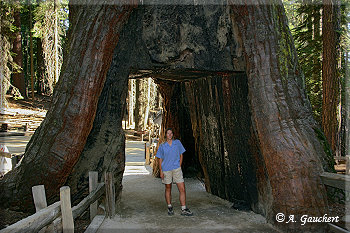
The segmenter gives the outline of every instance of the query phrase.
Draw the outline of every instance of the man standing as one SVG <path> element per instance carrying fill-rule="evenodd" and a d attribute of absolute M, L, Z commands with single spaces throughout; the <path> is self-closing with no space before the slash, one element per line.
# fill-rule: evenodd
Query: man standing
<path fill-rule="evenodd" d="M 181 215 L 188 216 L 192 216 L 193 214 L 186 206 L 186 194 L 184 181 L 181 166 L 183 159 L 183 154 L 185 150 L 182 144 L 179 140 L 173 140 L 173 133 L 172 129 L 168 128 L 165 133 L 166 133 L 166 142 L 162 143 L 159 147 L 156 156 L 159 160 L 160 177 L 165 185 L 165 196 L 166 202 L 168 206 L 168 214 L 173 216 L 174 212 L 171 202 L 171 194 L 172 182 L 174 181 L 177 185 L 179 192 L 179 197 L 181 205 Z"/>

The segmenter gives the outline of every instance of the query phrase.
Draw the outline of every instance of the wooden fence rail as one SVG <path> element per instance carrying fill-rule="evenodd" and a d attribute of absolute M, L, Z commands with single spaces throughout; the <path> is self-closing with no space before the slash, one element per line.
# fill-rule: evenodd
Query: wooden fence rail
<path fill-rule="evenodd" d="M 345 161 L 346 166 L 345 170 L 345 174 L 349 175 L 350 173 L 350 155 L 345 155 L 347 156 L 334 156 L 334 159 L 337 165 L 339 162 L 340 161 Z"/>
<path fill-rule="evenodd" d="M 350 176 L 348 175 L 332 173 L 327 172 L 323 172 L 320 176 L 322 181 L 324 185 L 337 188 L 344 190 L 346 190 L 347 186 L 349 189 L 350 185 Z M 343 233 L 350 233 L 349 231 L 338 226 L 334 224 L 330 223 L 328 223 L 329 229 L 330 227 L 330 232 Z"/>
<path fill-rule="evenodd" d="M 45 192 L 43 185 L 34 186 L 32 189 L 33 193 L 33 197 L 36 209 L 36 213 L 9 226 L 4 229 L 0 230 L 0 233 L 12 233 L 23 232 L 25 228 L 25 232 L 38 232 L 42 229 L 48 227 L 50 232 L 74 232 L 74 220 L 82 214 L 86 209 L 90 207 L 90 219 L 93 220 L 97 213 L 97 201 L 104 193 L 108 194 L 106 200 L 106 209 L 108 209 L 108 217 L 113 217 L 115 213 L 115 197 L 113 177 L 112 173 L 105 173 L 105 181 L 101 183 L 97 183 L 98 176 L 97 172 L 89 172 L 89 195 L 82 200 L 78 205 L 71 207 L 70 198 L 70 189 L 67 185 L 60 188 L 60 198 L 61 200 L 47 207 Z M 99 222 L 101 220 L 101 216 L 98 216 Z M 106 181 L 108 186 L 104 185 Z"/>

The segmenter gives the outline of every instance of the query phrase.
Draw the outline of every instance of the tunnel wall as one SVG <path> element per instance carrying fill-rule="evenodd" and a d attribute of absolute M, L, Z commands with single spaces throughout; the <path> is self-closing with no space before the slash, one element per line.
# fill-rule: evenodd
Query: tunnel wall
<path fill-rule="evenodd" d="M 248 90 L 246 76 L 216 76 L 185 83 L 186 93 L 188 99 L 193 132 L 200 162 L 203 168 L 206 182 L 206 187 L 208 191 L 223 198 L 234 202 L 239 200 L 244 201 L 249 205 L 258 202 L 257 197 L 255 165 L 250 149 L 249 143 L 250 129 L 250 117 L 247 96 Z"/>
<path fill-rule="evenodd" d="M 165 101 L 165 110 L 163 120 L 163 126 L 173 128 L 177 137 L 181 140 L 187 150 L 184 154 L 184 160 L 183 169 L 185 174 L 190 170 L 194 169 L 197 176 L 203 176 L 205 183 L 206 190 L 211 193 L 234 203 L 234 207 L 252 209 L 256 212 L 265 214 L 269 204 L 270 187 L 266 172 L 265 164 L 260 153 L 255 136 L 252 132 L 248 99 L 248 92 L 247 79 L 245 75 L 219 74 L 196 80 L 181 83 L 158 81 L 159 86 Z"/>

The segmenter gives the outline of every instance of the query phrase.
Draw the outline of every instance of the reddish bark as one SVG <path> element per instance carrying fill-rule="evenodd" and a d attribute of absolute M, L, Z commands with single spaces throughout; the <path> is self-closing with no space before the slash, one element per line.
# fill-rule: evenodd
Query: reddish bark
<path fill-rule="evenodd" d="M 261 1 L 254 3 L 247 1 L 245 5 L 232 5 L 232 17 L 236 23 L 243 42 L 243 46 L 246 59 L 246 71 L 248 76 L 249 96 L 253 127 L 260 145 L 260 149 L 267 169 L 267 173 L 271 186 L 270 209 L 267 210 L 267 220 L 277 224 L 275 217 L 277 213 L 283 213 L 287 216 L 295 215 L 296 219 L 304 214 L 315 216 L 321 216 L 328 212 L 327 195 L 319 176 L 322 171 L 322 161 L 326 156 L 316 138 L 314 130 L 317 126 L 314 120 L 305 94 L 301 76 L 302 72 L 298 63 L 292 39 L 288 30 L 287 21 L 282 6 L 270 5 L 264 5 Z M 278 227 L 293 229 L 301 228 L 300 223 L 292 224 L 281 223 Z M 311 223 L 308 227 L 314 227 Z"/>
<path fill-rule="evenodd" d="M 322 35 L 323 45 L 322 77 L 323 94 L 322 115 L 322 128 L 334 154 L 336 153 L 338 139 L 337 137 L 339 129 L 338 112 L 338 107 L 340 99 L 339 93 L 340 83 L 339 72 L 337 67 L 339 56 L 339 39 L 340 35 L 338 31 L 339 27 L 340 9 L 338 1 L 324 0 L 323 3 Z"/>
<path fill-rule="evenodd" d="M 74 7 L 77 17 L 70 29 L 71 37 L 68 49 L 69 55 L 63 65 L 63 71 L 53 97 L 54 101 L 44 121 L 33 136 L 27 147 L 20 167 L 7 174 L 0 184 L 1 191 L 1 205 L 16 206 L 22 208 L 33 208 L 31 197 L 31 187 L 38 184 L 45 184 L 46 192 L 49 199 L 56 196 L 59 192 L 59 188 L 64 184 L 74 165 L 77 161 L 85 145 L 86 140 L 91 130 L 96 111 L 98 99 L 105 81 L 106 74 L 110 66 L 114 49 L 118 42 L 119 34 L 134 6 L 130 5 L 124 6 L 98 5 L 92 6 Z M 99 35 L 92 38 L 91 35 Z"/>
<path fill-rule="evenodd" d="M 21 30 L 21 26 L 20 11 L 15 9 L 14 14 L 14 25 L 17 29 L 15 33 L 15 37 L 13 43 L 13 48 L 12 50 L 15 55 L 13 57 L 13 61 L 17 66 L 18 64 L 18 70 L 14 70 L 14 72 L 12 76 L 13 81 L 13 85 L 18 88 L 21 94 L 24 98 L 27 98 L 27 95 L 25 85 L 25 81 L 23 72 L 22 68 L 23 68 L 22 62 L 23 56 L 22 51 Z"/>

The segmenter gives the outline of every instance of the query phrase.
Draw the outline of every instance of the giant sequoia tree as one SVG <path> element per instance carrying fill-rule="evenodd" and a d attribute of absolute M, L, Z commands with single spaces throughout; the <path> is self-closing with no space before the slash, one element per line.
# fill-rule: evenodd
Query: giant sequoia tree
<path fill-rule="evenodd" d="M 45 120 L 35 133 L 27 147 L 21 165 L 0 181 L 2 206 L 31 207 L 30 191 L 32 186 L 42 182 L 45 186 L 49 197 L 54 198 L 63 183 L 71 186 L 74 200 L 81 199 L 88 189 L 88 170 L 98 170 L 101 174 L 107 170 L 114 172 L 117 194 L 121 194 L 121 181 L 124 168 L 124 136 L 121 125 L 128 87 L 127 82 L 130 71 L 138 70 L 141 77 L 146 73 L 157 80 L 165 101 L 165 114 L 163 125 L 174 125 L 179 136 L 185 135 L 195 163 L 199 161 L 205 177 L 207 190 L 229 200 L 244 199 L 252 209 L 265 215 L 269 222 L 275 223 L 275 214 L 281 212 L 298 216 L 304 214 L 320 216 L 327 212 L 327 197 L 319 176 L 323 169 L 330 169 L 329 161 L 317 136 L 322 136 L 312 114 L 311 108 L 305 94 L 302 72 L 298 63 L 282 4 L 248 1 L 240 5 L 214 5 L 159 6 L 147 5 L 135 7 L 131 6 L 74 6 L 70 11 L 72 18 L 67 51 L 60 80 L 54 94 L 54 100 Z M 300 227 L 300 224 L 280 224 L 281 228 Z"/>

